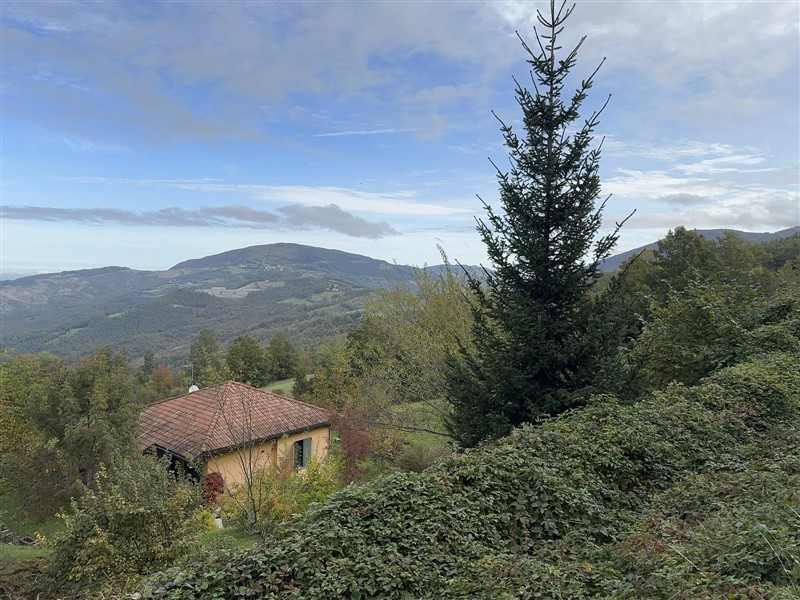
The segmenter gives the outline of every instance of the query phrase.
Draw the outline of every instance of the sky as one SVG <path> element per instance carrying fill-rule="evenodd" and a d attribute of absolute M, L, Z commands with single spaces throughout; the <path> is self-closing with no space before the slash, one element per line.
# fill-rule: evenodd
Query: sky
<path fill-rule="evenodd" d="M 505 169 L 508 153 L 493 112 L 519 132 L 522 117 L 514 95 L 514 78 L 531 87 L 526 54 L 515 32 L 534 45 L 535 9 L 547 9 L 545 2 L 133 2 L 2 2 L 0 39 L 0 271 L 46 272 L 116 265 L 140 269 L 165 269 L 181 261 L 257 244 L 292 242 L 348 251 L 403 264 L 440 264 L 439 247 L 455 262 L 488 264 L 474 219 L 484 215 L 480 198 L 498 207 L 498 186 L 490 159 Z M 635 209 L 621 232 L 618 252 L 654 241 L 676 227 L 774 231 L 800 224 L 800 2 L 780 2 L 613 2 L 584 0 L 577 5 L 560 39 L 566 49 L 585 35 L 568 93 L 606 57 L 584 106 L 584 118 L 610 100 L 596 131 L 596 145 L 603 138 L 600 172 L 605 207 L 603 233 Z"/>

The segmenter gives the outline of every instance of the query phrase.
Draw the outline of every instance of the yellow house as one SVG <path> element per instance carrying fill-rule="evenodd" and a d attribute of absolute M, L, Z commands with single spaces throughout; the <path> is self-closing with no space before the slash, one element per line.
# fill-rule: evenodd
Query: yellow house
<path fill-rule="evenodd" d="M 140 450 L 154 449 L 160 454 L 168 454 L 198 475 L 219 472 L 228 488 L 241 484 L 256 472 L 274 465 L 290 464 L 297 469 L 303 469 L 311 460 L 324 458 L 328 452 L 330 440 L 330 413 L 324 409 L 239 383 L 231 381 L 157 402 L 146 407 L 140 417 L 138 440 Z"/>

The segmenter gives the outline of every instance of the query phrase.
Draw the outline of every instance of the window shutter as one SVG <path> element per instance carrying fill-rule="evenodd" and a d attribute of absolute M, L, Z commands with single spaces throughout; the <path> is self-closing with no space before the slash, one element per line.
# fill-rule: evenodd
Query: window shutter
<path fill-rule="evenodd" d="M 307 466 L 310 462 L 311 458 L 312 442 L 312 438 L 308 438 L 303 440 L 303 448 L 302 452 L 303 456 L 303 467 Z"/>

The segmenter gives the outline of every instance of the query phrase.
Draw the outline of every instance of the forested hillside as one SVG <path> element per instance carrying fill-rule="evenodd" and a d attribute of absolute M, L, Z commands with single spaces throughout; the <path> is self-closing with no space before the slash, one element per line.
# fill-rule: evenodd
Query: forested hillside
<path fill-rule="evenodd" d="M 698 234 L 709 240 L 713 241 L 723 237 L 727 234 L 734 234 L 743 239 L 752 243 L 763 243 L 791 237 L 800 234 L 800 226 L 796 226 L 771 233 L 757 232 L 749 232 L 734 230 L 719 229 L 703 230 L 702 229 L 696 230 Z M 602 268 L 605 272 L 612 272 L 618 269 L 624 262 L 646 250 L 653 250 L 657 248 L 659 242 L 658 241 L 614 255 L 603 261 Z"/>
<path fill-rule="evenodd" d="M 198 323 L 213 328 L 226 343 L 244 332 L 266 339 L 280 330 L 289 332 L 294 342 L 310 346 L 340 334 L 356 321 L 365 297 L 374 289 L 411 277 L 412 269 L 349 253 L 293 244 L 274 244 L 243 249 L 182 263 L 166 271 L 138 271 L 117 267 L 34 276 L 1 283 L 0 292 L 0 313 L 3 317 L 2 348 L 19 352 L 50 352 L 73 361 L 102 346 L 126 347 L 135 358 L 152 351 L 161 359 L 176 362 L 187 355 L 189 345 L 199 329 Z"/>

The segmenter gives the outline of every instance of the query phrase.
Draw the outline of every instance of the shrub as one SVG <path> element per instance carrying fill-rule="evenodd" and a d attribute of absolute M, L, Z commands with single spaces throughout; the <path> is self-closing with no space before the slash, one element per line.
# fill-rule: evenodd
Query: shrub
<path fill-rule="evenodd" d="M 341 451 L 343 455 L 343 471 L 342 476 L 345 483 L 351 482 L 360 478 L 365 472 L 365 460 L 374 452 L 376 445 L 375 436 L 371 433 L 366 423 L 366 411 L 362 408 L 357 408 L 347 402 L 340 413 L 332 412 L 332 427 L 338 434 Z"/>
<path fill-rule="evenodd" d="M 229 496 L 220 498 L 226 517 L 238 522 L 246 529 L 264 535 L 273 533 L 284 522 L 294 515 L 304 512 L 311 503 L 323 501 L 332 493 L 341 487 L 341 463 L 332 455 L 321 461 L 313 461 L 302 471 L 294 471 L 290 465 L 272 466 L 254 473 L 251 482 L 231 490 Z"/>
<path fill-rule="evenodd" d="M 214 514 L 207 510 L 203 509 L 195 512 L 194 517 L 194 524 L 198 531 L 203 533 L 211 531 L 217 531 L 218 528 L 216 522 Z"/>
<path fill-rule="evenodd" d="M 96 477 L 96 489 L 87 491 L 79 501 L 72 501 L 72 511 L 62 516 L 66 529 L 51 540 L 54 552 L 48 571 L 55 588 L 72 585 L 87 588 L 121 575 L 142 574 L 172 563 L 192 548 L 196 540 L 196 532 L 190 518 L 198 505 L 198 491 L 190 484 L 177 480 L 169 470 L 168 456 L 158 460 L 150 456 L 138 456 L 115 462 L 111 468 L 101 468 Z"/>
<path fill-rule="evenodd" d="M 218 497 L 225 492 L 223 476 L 218 472 L 214 471 L 206 474 L 203 479 L 201 495 L 203 502 L 207 505 L 214 505 L 217 501 Z"/>

